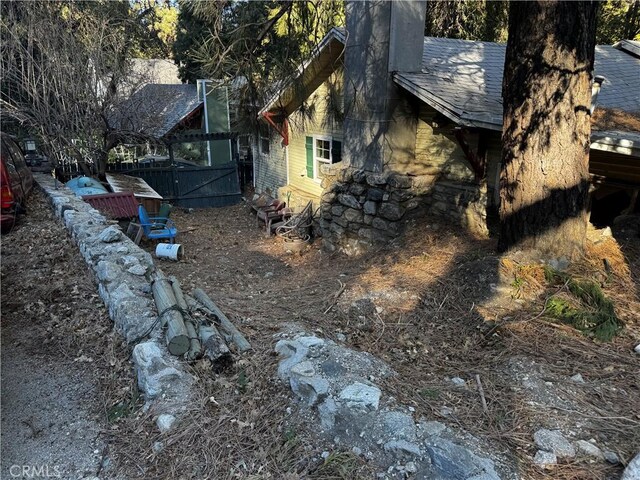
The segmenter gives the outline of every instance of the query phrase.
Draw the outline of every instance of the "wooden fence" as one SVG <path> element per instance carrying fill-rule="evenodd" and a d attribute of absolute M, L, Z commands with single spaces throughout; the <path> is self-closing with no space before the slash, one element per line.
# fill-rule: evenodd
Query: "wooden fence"
<path fill-rule="evenodd" d="M 107 169 L 108 173 L 119 173 L 138 177 L 143 179 L 166 200 L 176 206 L 188 208 L 218 207 L 232 205 L 242 200 L 236 161 L 215 166 L 199 166 L 178 162 L 172 165 L 167 162 L 158 162 L 150 161 L 138 162 L 132 162 L 109 164 Z"/>

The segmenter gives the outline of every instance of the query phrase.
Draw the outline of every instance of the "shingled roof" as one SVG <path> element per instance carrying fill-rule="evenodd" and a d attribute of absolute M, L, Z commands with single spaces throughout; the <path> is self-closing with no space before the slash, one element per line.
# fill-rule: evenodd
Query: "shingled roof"
<path fill-rule="evenodd" d="M 396 72 L 393 76 L 395 83 L 458 124 L 464 126 L 488 129 L 502 131 L 502 82 L 506 44 L 443 38 L 425 37 L 424 41 L 421 72 Z M 595 74 L 604 78 L 597 100 L 597 109 L 620 112 L 640 120 L 640 59 L 637 54 L 640 50 L 640 42 L 622 41 L 613 46 L 595 46 Z M 310 58 L 302 65 L 295 77 L 274 87 L 274 93 L 259 114 L 276 109 L 289 115 L 341 64 L 346 36 L 344 28 L 333 28 L 315 48 Z M 603 128 L 596 123 L 594 127 L 592 148 L 614 151 L 640 157 L 640 134 L 622 124 L 613 127 Z"/>
<path fill-rule="evenodd" d="M 197 110 L 204 103 L 198 99 L 197 86 L 193 84 L 148 84 L 136 92 L 114 112 L 110 121 L 113 128 L 138 134 L 143 134 L 159 139 L 163 137 Z"/>
<path fill-rule="evenodd" d="M 424 43 L 422 71 L 413 73 L 395 73 L 394 82 L 457 123 L 466 126 L 502 130 L 502 102 L 501 89 L 506 45 L 494 43 L 443 38 L 426 37 Z M 640 59 L 611 46 L 596 46 L 594 74 L 605 77 L 597 101 L 599 107 L 619 110 L 640 115 Z"/>

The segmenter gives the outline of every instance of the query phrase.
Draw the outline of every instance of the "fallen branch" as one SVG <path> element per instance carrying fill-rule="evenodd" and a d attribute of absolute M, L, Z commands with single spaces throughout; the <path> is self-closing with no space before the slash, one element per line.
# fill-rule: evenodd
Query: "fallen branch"
<path fill-rule="evenodd" d="M 343 293 L 346 287 L 346 284 L 343 284 L 339 279 L 338 281 L 341 286 L 338 292 L 334 295 L 334 299 L 330 305 L 323 313 L 326 314 L 334 307 L 342 293 Z"/>
<path fill-rule="evenodd" d="M 476 374 L 475 377 L 481 399 L 483 410 L 485 414 L 488 414 L 488 409 L 485 396 L 484 391 L 481 380 L 479 374 Z"/>
<path fill-rule="evenodd" d="M 231 337 L 239 352 L 243 352 L 251 349 L 252 348 L 250 344 L 242 334 L 222 312 L 204 291 L 197 287 L 194 291 L 194 295 L 196 299 L 210 311 L 213 316 L 215 316 L 219 323 L 221 328 L 227 332 Z"/>

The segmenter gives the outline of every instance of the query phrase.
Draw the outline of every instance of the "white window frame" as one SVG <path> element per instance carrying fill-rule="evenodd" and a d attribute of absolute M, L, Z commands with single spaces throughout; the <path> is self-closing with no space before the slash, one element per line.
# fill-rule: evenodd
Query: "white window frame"
<path fill-rule="evenodd" d="M 325 164 L 332 165 L 332 148 L 333 142 L 331 136 L 321 135 L 313 135 L 313 160 L 314 176 L 313 180 L 317 183 L 321 183 L 322 179 L 320 177 L 320 164 Z M 329 141 L 329 160 L 322 158 L 322 161 L 316 154 L 316 140 Z"/>

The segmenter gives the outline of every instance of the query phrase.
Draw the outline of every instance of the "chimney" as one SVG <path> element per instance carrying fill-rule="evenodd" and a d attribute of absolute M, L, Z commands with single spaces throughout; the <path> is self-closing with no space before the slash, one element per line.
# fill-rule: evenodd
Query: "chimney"
<path fill-rule="evenodd" d="M 345 51 L 345 110 L 343 156 L 344 162 L 352 167 L 373 172 L 382 172 L 385 166 L 392 166 L 396 162 L 411 162 L 415 154 L 415 141 L 417 114 L 392 79 L 392 73 L 396 71 L 411 72 L 420 71 L 422 62 L 426 0 L 398 0 L 394 1 L 374 0 L 357 1 L 347 0 L 346 5 L 346 18 L 347 40 Z"/>

